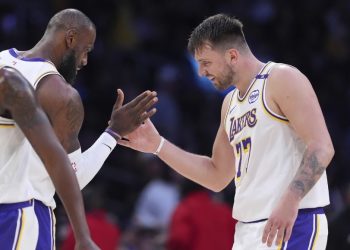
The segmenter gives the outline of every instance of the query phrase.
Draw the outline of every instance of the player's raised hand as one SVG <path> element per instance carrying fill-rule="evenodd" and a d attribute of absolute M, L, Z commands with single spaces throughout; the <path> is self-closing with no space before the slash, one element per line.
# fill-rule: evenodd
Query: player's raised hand
<path fill-rule="evenodd" d="M 160 142 L 161 138 L 157 130 L 154 126 L 150 119 L 147 119 L 147 120 L 131 133 L 126 136 L 127 140 L 123 140 L 123 139 L 118 141 L 118 144 L 128 147 L 141 152 L 150 153 L 154 153 L 156 150 Z"/>
<path fill-rule="evenodd" d="M 124 136 L 135 130 L 138 127 L 147 119 L 154 115 L 156 113 L 156 109 L 151 107 L 158 101 L 157 93 L 149 90 L 144 92 L 128 103 L 123 105 L 124 95 L 122 91 L 118 88 L 118 96 L 113 108 L 108 128 L 112 130 L 121 136 Z"/>
<path fill-rule="evenodd" d="M 275 244 L 278 245 L 282 243 L 282 241 L 286 242 L 290 239 L 292 231 L 298 212 L 298 208 L 299 202 L 286 196 L 282 198 L 270 216 L 266 224 L 264 229 L 262 238 L 262 242 L 268 244 L 266 245 L 270 247 L 275 240 Z"/>

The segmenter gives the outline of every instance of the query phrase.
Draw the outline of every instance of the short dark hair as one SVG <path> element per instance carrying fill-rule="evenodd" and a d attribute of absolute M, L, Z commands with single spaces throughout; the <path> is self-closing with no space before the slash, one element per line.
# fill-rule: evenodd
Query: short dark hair
<path fill-rule="evenodd" d="M 75 9 L 65 9 L 55 14 L 50 20 L 47 26 L 47 30 L 54 29 L 62 29 L 77 28 L 79 29 L 83 27 L 91 27 L 94 29 L 96 29 L 94 24 L 90 19 L 89 17 L 79 10 Z"/>
<path fill-rule="evenodd" d="M 188 44 L 188 49 L 193 55 L 196 50 L 201 48 L 204 44 L 208 43 L 214 47 L 221 47 L 227 49 L 234 45 L 238 48 L 248 48 L 243 31 L 243 25 L 241 21 L 234 17 L 229 16 L 224 14 L 216 14 L 218 15 L 211 16 L 206 19 L 194 29 L 190 36 Z"/>

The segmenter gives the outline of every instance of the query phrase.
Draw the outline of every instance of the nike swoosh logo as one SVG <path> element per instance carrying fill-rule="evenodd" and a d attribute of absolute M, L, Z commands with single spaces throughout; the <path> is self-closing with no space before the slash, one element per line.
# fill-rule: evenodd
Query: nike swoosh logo
<path fill-rule="evenodd" d="M 108 145 L 102 142 L 103 145 L 107 146 L 110 150 L 111 152 L 112 150 L 112 148 Z"/>

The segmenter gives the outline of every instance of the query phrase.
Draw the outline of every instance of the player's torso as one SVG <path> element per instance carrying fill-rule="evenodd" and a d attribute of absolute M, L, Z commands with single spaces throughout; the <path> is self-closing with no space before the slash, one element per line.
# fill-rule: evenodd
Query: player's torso
<path fill-rule="evenodd" d="M 235 162 L 236 174 L 235 178 L 236 190 L 234 209 L 233 214 L 238 220 L 245 221 L 252 221 L 262 219 L 268 217 L 273 207 L 294 176 L 302 160 L 303 154 L 305 150 L 305 145 L 297 136 L 286 118 L 273 112 L 266 103 L 265 87 L 269 77 L 269 72 L 276 63 L 270 62 L 265 65 L 261 71 L 253 81 L 244 96 L 240 96 L 238 89 L 233 90 L 227 113 L 225 120 L 225 127 L 230 143 L 235 151 Z"/>
<path fill-rule="evenodd" d="M 37 179 L 47 179 L 47 173 L 40 159 L 33 149 L 30 144 L 14 121 L 11 119 L 0 117 L 0 139 L 1 143 L 0 166 L 0 203 L 3 202 L 7 203 L 21 201 L 33 198 L 41 199 L 35 195 L 35 187 Z M 45 76 L 51 74 L 58 74 L 54 65 L 50 62 L 40 58 L 20 58 L 17 51 L 13 49 L 0 52 L 0 67 L 7 66 L 17 69 L 29 82 L 35 90 L 39 81 Z M 6 195 L 1 190 L 1 186 L 7 190 Z M 48 184 L 41 187 L 51 189 Z M 43 183 L 39 183 L 41 186 Z"/>

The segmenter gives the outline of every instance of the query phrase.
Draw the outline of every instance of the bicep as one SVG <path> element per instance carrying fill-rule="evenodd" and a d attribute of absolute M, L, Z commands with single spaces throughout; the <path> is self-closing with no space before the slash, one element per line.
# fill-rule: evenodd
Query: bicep
<path fill-rule="evenodd" d="M 84 113 L 83 106 L 79 95 L 76 90 L 69 86 L 56 77 L 54 80 L 45 79 L 41 80 L 40 85 L 36 92 L 38 97 L 39 102 L 48 116 L 56 135 L 67 153 L 71 153 L 81 147 L 78 139 L 78 135 L 83 121 Z"/>
<path fill-rule="evenodd" d="M 212 156 L 212 160 L 215 166 L 225 170 L 227 177 L 229 177 L 231 181 L 235 175 L 235 161 L 234 152 L 232 147 L 229 142 L 229 139 L 226 132 L 224 128 L 225 124 L 226 115 L 229 104 L 230 98 L 231 100 L 231 95 L 227 95 L 223 103 L 221 113 L 221 121 L 215 140 L 213 145 Z"/>
<path fill-rule="evenodd" d="M 227 177 L 229 177 L 231 181 L 235 175 L 235 161 L 234 152 L 232 147 L 229 142 L 227 135 L 222 126 L 219 127 L 219 128 L 214 142 L 212 155 L 212 159 L 215 166 L 225 170 Z"/>

